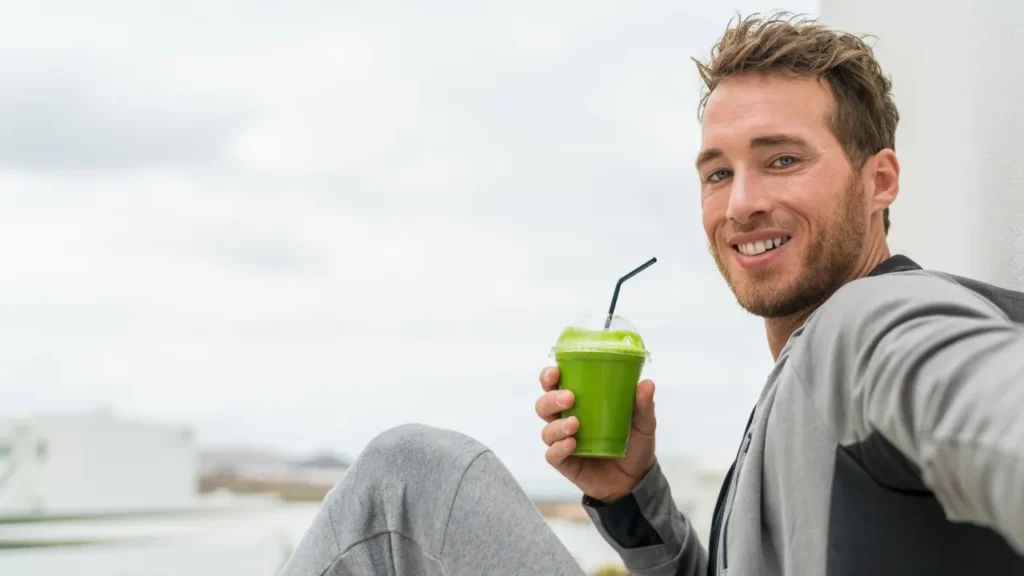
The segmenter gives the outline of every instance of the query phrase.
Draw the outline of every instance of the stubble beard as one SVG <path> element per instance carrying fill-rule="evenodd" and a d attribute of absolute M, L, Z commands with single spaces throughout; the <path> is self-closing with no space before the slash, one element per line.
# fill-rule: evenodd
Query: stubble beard
<path fill-rule="evenodd" d="M 859 259 L 867 226 L 867 218 L 862 207 L 863 188 L 855 177 L 845 191 L 842 201 L 805 254 L 801 275 L 787 286 L 780 286 L 771 279 L 778 273 L 770 268 L 739 271 L 745 278 L 733 278 L 716 246 L 711 247 L 711 253 L 721 274 L 732 290 L 740 306 L 755 315 L 766 318 L 780 318 L 792 316 L 819 305 L 850 279 Z"/>

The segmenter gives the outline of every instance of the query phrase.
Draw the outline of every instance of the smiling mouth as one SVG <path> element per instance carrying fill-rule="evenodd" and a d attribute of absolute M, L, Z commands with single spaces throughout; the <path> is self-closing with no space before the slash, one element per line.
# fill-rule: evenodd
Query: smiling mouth
<path fill-rule="evenodd" d="M 788 236 L 781 237 L 754 242 L 733 245 L 733 249 L 744 255 L 751 256 L 756 256 L 775 249 L 783 245 L 792 238 Z"/>

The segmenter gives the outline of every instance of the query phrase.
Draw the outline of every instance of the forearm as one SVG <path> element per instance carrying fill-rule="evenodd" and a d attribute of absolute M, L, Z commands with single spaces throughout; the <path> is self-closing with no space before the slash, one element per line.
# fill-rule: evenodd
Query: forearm
<path fill-rule="evenodd" d="M 643 576 L 703 576 L 707 569 L 707 554 L 690 523 L 678 510 L 673 500 L 667 480 L 656 462 L 629 496 L 615 503 L 605 504 L 588 501 L 586 508 L 593 522 L 607 542 L 616 550 L 631 573 Z"/>

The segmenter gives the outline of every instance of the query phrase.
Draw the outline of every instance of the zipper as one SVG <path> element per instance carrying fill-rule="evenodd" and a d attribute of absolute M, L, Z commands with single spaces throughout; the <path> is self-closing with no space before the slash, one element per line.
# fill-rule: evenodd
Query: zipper
<path fill-rule="evenodd" d="M 721 543 L 722 549 L 722 560 L 723 570 L 728 569 L 727 537 L 732 508 L 730 502 L 726 502 L 723 508 L 723 515 L 724 517 L 722 529 L 722 539 Z M 738 483 L 738 477 L 752 438 L 752 431 L 750 431 L 748 426 L 748 430 L 744 439 L 741 445 L 740 455 L 737 459 L 732 488 L 735 488 L 735 484 Z M 726 505 L 729 508 L 727 516 L 724 508 Z M 731 495 L 734 490 L 730 490 Z"/>
<path fill-rule="evenodd" d="M 709 576 L 715 576 L 717 573 L 717 557 L 719 537 L 719 531 L 722 519 L 723 505 L 731 486 L 731 482 L 735 467 L 735 459 L 727 473 L 724 480 L 717 499 L 713 515 L 709 546 L 709 561 L 708 572 Z"/>
<path fill-rule="evenodd" d="M 752 428 L 753 420 L 759 406 L 767 408 L 773 403 L 776 390 L 775 383 L 788 358 L 787 352 L 794 339 L 790 338 L 780 355 L 755 406 L 751 411 L 737 455 L 723 485 L 713 518 L 713 530 L 710 538 L 709 555 L 709 575 L 716 576 L 719 562 L 717 551 L 720 543 L 722 570 L 728 570 L 728 562 L 726 541 L 734 498 L 734 492 L 747 453 L 752 442 L 753 432 Z"/>
<path fill-rule="evenodd" d="M 756 405 L 750 415 L 747 422 L 743 439 L 735 459 L 725 477 L 717 499 L 713 514 L 709 546 L 709 556 L 708 575 L 716 576 L 718 572 L 718 550 L 720 542 L 722 549 L 722 565 L 723 570 L 727 568 L 726 549 L 723 526 L 726 503 L 732 491 L 733 480 L 737 473 L 736 468 L 741 456 L 748 450 L 752 434 L 750 429 L 756 409 Z"/>

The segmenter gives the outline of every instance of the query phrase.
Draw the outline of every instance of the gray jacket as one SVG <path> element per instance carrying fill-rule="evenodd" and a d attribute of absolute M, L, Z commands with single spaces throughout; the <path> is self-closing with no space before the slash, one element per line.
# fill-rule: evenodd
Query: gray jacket
<path fill-rule="evenodd" d="M 634 574 L 646 576 L 746 575 L 879 575 L 1024 574 L 1024 365 L 1024 295 L 972 280 L 923 270 L 904 256 L 893 256 L 865 278 L 847 284 L 824 303 L 791 338 L 782 351 L 756 405 L 716 507 L 709 552 L 703 548 L 687 520 L 675 507 L 665 478 L 656 463 L 630 496 L 610 504 L 583 498 L 593 522 Z"/>

